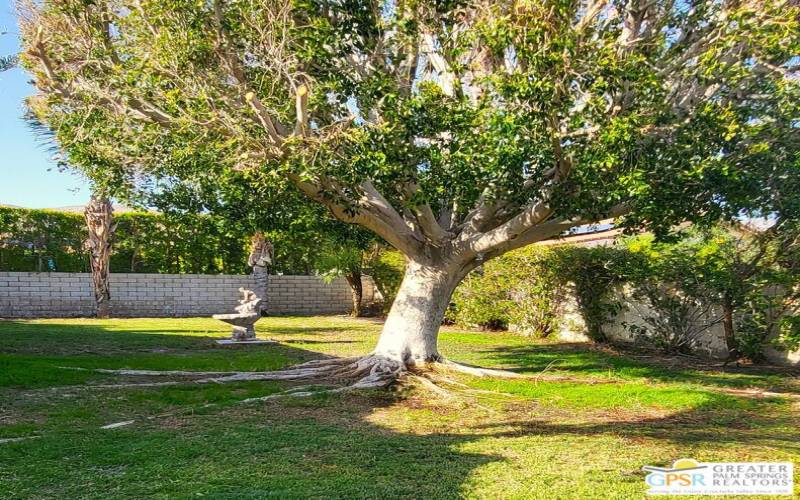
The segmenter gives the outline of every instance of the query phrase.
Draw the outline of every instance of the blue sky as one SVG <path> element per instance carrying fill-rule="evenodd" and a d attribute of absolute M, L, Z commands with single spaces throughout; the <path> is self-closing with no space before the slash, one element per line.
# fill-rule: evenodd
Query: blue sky
<path fill-rule="evenodd" d="M 30 78 L 20 69 L 16 68 L 0 74 L 0 204 L 10 204 L 33 208 L 54 207 L 84 204 L 90 195 L 86 182 L 76 175 L 58 171 L 52 155 L 21 118 L 24 110 L 23 99 L 35 90 L 27 83 Z M 0 37 L 0 55 L 8 55 L 18 52 L 18 33 L 12 0 L 0 0 L 0 32 L 8 32 Z"/>

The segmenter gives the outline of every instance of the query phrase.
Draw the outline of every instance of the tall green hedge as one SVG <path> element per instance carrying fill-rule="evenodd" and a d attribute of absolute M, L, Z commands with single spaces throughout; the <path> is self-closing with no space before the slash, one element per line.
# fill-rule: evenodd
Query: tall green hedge
<path fill-rule="evenodd" d="M 34 210 L 5 207 L 0 207 L 0 271 L 44 271 L 87 272 L 89 263 L 83 248 L 83 242 L 86 238 L 86 228 L 82 215 L 46 210 Z"/>
<path fill-rule="evenodd" d="M 112 242 L 111 272 L 173 273 L 244 273 L 247 269 L 246 263 L 249 235 L 230 232 L 222 221 L 207 215 L 182 215 L 173 217 L 155 213 L 120 213 L 113 216 L 117 226 Z M 88 237 L 83 214 L 52 211 L 0 207 L 0 271 L 41 271 L 88 272 L 90 266 L 82 242 Z"/>
<path fill-rule="evenodd" d="M 114 217 L 117 224 L 112 245 L 111 272 L 142 272 L 153 273 L 238 274 L 247 272 L 246 263 L 249 239 L 249 235 L 230 233 L 221 221 L 206 215 L 198 215 L 174 217 L 160 214 L 134 213 L 123 213 Z"/>
<path fill-rule="evenodd" d="M 116 227 L 112 242 L 111 272 L 157 273 L 237 274 L 250 272 L 246 263 L 251 235 L 240 225 L 232 225 L 223 218 L 206 214 L 125 212 L 113 214 Z M 89 262 L 82 243 L 88 236 L 83 214 L 48 210 L 26 209 L 0 206 L 0 271 L 32 271 L 89 272 Z M 275 262 L 272 269 L 275 273 L 305 275 L 314 273 L 320 247 L 327 234 L 323 231 L 272 230 L 266 233 L 275 246 Z M 391 273 L 393 255 L 388 255 L 387 263 L 377 262 L 378 272 Z"/>

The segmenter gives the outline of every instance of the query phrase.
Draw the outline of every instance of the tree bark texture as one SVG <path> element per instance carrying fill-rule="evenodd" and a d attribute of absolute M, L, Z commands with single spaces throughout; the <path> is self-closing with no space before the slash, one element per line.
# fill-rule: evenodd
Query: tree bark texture
<path fill-rule="evenodd" d="M 345 277 L 351 289 L 352 299 L 352 310 L 351 315 L 354 317 L 361 317 L 363 312 L 362 310 L 363 290 L 362 278 L 360 270 L 351 270 Z"/>
<path fill-rule="evenodd" d="M 93 196 L 85 209 L 85 218 L 89 235 L 85 244 L 89 254 L 94 295 L 96 303 L 96 314 L 98 318 L 108 318 L 110 314 L 111 298 L 109 274 L 110 270 L 111 237 L 115 228 L 113 221 L 111 201 L 105 197 Z"/>
<path fill-rule="evenodd" d="M 443 263 L 434 264 L 428 263 L 424 264 L 411 260 L 407 265 L 405 274 L 399 290 L 388 315 L 374 353 L 410 364 L 437 361 L 441 359 L 437 346 L 439 329 L 454 289 L 463 276 L 462 270 L 453 268 Z"/>

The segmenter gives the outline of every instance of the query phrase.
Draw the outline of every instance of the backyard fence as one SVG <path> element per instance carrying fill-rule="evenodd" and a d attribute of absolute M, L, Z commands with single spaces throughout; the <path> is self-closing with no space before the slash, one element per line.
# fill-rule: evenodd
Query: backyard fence
<path fill-rule="evenodd" d="M 250 275 L 145 274 L 139 273 L 111 273 L 111 311 L 113 316 L 130 317 L 174 317 L 205 316 L 217 313 L 232 312 L 242 295 L 237 291 L 241 287 L 251 289 L 255 286 Z M 95 315 L 95 306 L 90 273 L 78 273 L 0 272 L 0 317 L 11 318 L 85 317 Z M 315 276 L 270 276 L 266 311 L 271 314 L 296 314 L 303 315 L 349 313 L 352 307 L 351 290 L 344 279 L 338 279 L 329 284 Z M 373 280 L 368 276 L 363 276 L 363 301 L 366 306 L 377 299 Z"/>

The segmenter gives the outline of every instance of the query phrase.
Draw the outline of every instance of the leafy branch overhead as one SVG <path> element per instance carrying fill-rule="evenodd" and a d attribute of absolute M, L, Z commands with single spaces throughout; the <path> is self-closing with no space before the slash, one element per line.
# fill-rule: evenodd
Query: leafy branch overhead
<path fill-rule="evenodd" d="M 797 110 L 798 4 L 793 1 L 766 2 L 578 1 L 514 2 L 216 1 L 211 4 L 102 1 L 89 5 L 71 0 L 48 0 L 38 6 L 22 3 L 25 62 L 45 94 L 33 105 L 56 128 L 64 124 L 81 142 L 102 122 L 107 133 L 90 141 L 111 159 L 136 171 L 166 171 L 164 155 L 176 155 L 194 146 L 214 149 L 220 162 L 234 169 L 265 169 L 292 182 L 343 220 L 365 225 L 408 254 L 455 243 L 489 256 L 556 234 L 583 221 L 635 212 L 631 222 L 663 225 L 694 216 L 732 216 L 742 209 L 784 210 L 780 200 L 761 194 L 754 205 L 740 192 L 779 160 L 795 165 L 786 142 L 797 141 L 798 130 L 790 123 Z M 165 146 L 164 131 L 183 141 L 180 151 Z"/>

